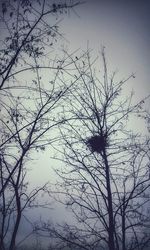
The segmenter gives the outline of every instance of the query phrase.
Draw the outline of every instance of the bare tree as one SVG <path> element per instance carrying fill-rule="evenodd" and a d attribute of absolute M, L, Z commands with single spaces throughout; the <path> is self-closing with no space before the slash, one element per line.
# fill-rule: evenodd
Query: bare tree
<path fill-rule="evenodd" d="M 104 50 L 102 50 L 103 68 L 103 75 L 99 76 L 94 66 L 89 51 L 84 59 L 75 62 L 73 59 L 76 70 L 76 75 L 79 79 L 75 85 L 70 89 L 70 95 L 65 113 L 70 119 L 64 125 L 59 126 L 62 138 L 63 150 L 60 147 L 60 153 L 64 163 L 58 173 L 63 182 L 55 184 L 60 196 L 60 201 L 71 209 L 76 220 L 74 225 L 68 223 L 57 228 L 45 227 L 45 231 L 55 235 L 59 242 L 63 242 L 59 249 L 83 249 L 94 250 L 98 249 L 121 250 L 145 249 L 148 245 L 150 241 L 150 234 L 146 232 L 150 224 L 150 219 L 148 213 L 148 206 L 150 201 L 149 190 L 150 186 L 149 145 L 149 139 L 146 132 L 139 132 L 134 125 L 143 111 L 145 99 L 133 105 L 132 102 L 133 93 L 126 97 L 122 95 L 125 90 L 125 84 L 135 78 L 133 74 L 125 79 L 118 81 L 115 73 L 109 76 Z M 133 116 L 135 120 L 131 127 L 130 122 Z"/>
<path fill-rule="evenodd" d="M 77 80 L 72 74 L 68 73 L 68 69 L 72 63 L 67 56 L 60 56 L 56 59 L 50 58 L 50 54 L 55 47 L 57 37 L 61 37 L 58 25 L 60 20 L 51 21 L 80 3 L 75 2 L 69 5 L 65 4 L 52 4 L 47 1 L 25 1 L 20 0 L 16 1 L 1 1 L 1 28 L 3 29 L 2 36 L 0 56 L 0 73 L 1 77 L 0 90 L 1 101 L 0 102 L 0 130 L 1 134 L 0 149 L 0 250 L 6 249 L 13 250 L 16 246 L 16 239 L 19 229 L 20 222 L 25 210 L 37 206 L 36 198 L 38 197 L 39 193 L 47 191 L 47 185 L 38 187 L 31 191 L 28 187 L 28 182 L 26 178 L 27 170 L 27 164 L 31 159 L 32 152 L 37 151 L 44 151 L 46 147 L 51 145 L 56 138 L 53 134 L 55 129 L 58 124 L 63 123 L 65 118 L 59 116 L 59 109 L 67 92 L 72 84 Z M 72 79 L 72 83 L 67 85 L 63 82 L 67 83 L 66 77 Z"/>

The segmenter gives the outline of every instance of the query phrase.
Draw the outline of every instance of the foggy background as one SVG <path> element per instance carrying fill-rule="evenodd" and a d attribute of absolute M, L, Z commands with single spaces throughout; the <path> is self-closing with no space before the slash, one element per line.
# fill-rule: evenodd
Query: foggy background
<path fill-rule="evenodd" d="M 118 77 L 125 78 L 132 73 L 135 73 L 136 78 L 129 82 L 125 93 L 127 93 L 134 89 L 136 98 L 135 101 L 137 101 L 150 93 L 149 75 L 150 55 L 149 51 L 150 43 L 150 1 L 146 0 L 141 1 L 137 0 L 132 1 L 130 0 L 114 0 L 110 1 L 106 0 L 89 0 L 80 5 L 63 18 L 59 24 L 61 32 L 62 32 L 65 38 L 60 41 L 57 49 L 56 56 L 60 57 L 61 49 L 64 48 L 71 52 L 77 49 L 86 52 L 87 46 L 92 49 L 94 54 L 98 55 L 102 46 L 106 46 L 106 58 L 108 62 L 108 67 L 110 71 L 118 70 Z M 54 153 L 51 147 L 42 153 L 34 153 L 32 156 L 33 160 L 28 163 L 28 179 L 31 187 L 39 186 L 48 181 L 54 183 L 57 178 L 53 169 L 62 165 L 61 163 L 51 159 Z M 43 219 L 55 221 L 71 220 L 71 216 L 66 218 L 65 213 L 65 209 L 51 201 L 51 209 L 45 209 L 44 213 L 39 210 L 29 211 L 28 218 L 34 220 L 40 219 L 40 215 Z M 21 237 L 28 229 L 28 224 L 23 220 L 20 229 Z M 44 197 L 40 199 L 47 199 Z"/>
<path fill-rule="evenodd" d="M 149 50 L 150 44 L 150 19 L 149 15 L 150 7 L 150 2 L 146 0 L 142 1 L 122 1 L 116 0 L 112 1 L 96 0 L 87 0 L 84 4 L 80 5 L 69 15 L 64 17 L 64 19 L 59 24 L 65 39 L 60 42 L 56 55 L 60 58 L 60 52 L 62 47 L 66 47 L 70 53 L 77 49 L 79 49 L 86 51 L 87 46 L 92 49 L 95 55 L 99 55 L 103 45 L 106 49 L 106 58 L 110 71 L 117 71 L 118 78 L 125 78 L 134 72 L 135 77 L 128 85 L 127 93 L 130 93 L 132 89 L 134 90 L 136 101 L 137 101 L 149 94 L 150 89 L 149 76 L 150 54 Z M 34 162 L 32 166 L 36 165 L 36 175 L 33 176 L 33 180 L 44 182 L 44 179 L 48 177 L 48 173 L 51 173 L 51 169 L 49 163 L 50 152 L 45 152 L 44 161 L 38 155 L 34 157 L 37 158 L 39 167 Z M 96 63 L 101 67 L 101 62 L 99 61 Z M 42 173 L 40 168 L 42 162 Z M 46 170 L 43 169 L 45 164 Z"/>

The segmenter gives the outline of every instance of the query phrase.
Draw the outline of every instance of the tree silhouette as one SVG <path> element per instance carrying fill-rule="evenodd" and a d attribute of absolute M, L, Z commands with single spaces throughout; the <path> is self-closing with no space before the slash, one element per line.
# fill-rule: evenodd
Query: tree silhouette
<path fill-rule="evenodd" d="M 132 105 L 133 93 L 125 98 L 124 92 L 125 84 L 135 78 L 133 74 L 126 79 L 118 81 L 115 73 L 109 76 L 104 50 L 102 48 L 103 70 L 103 76 L 99 75 L 96 70 L 89 51 L 84 59 L 84 64 L 80 60 L 74 63 L 76 70 L 76 75 L 79 79 L 75 85 L 70 89 L 70 98 L 68 98 L 68 104 L 63 115 L 70 117 L 67 122 L 59 127 L 62 138 L 63 149 L 59 148 L 60 158 L 64 163 L 61 169 L 58 170 L 59 177 L 62 178 L 62 182 L 56 184 L 55 193 L 59 192 L 57 198 L 71 210 L 76 221 L 74 224 L 67 224 L 51 228 L 51 225 L 44 230 L 53 234 L 58 240 L 58 249 L 82 249 L 95 250 L 99 249 L 120 250 L 146 249 L 150 241 L 150 234 L 146 232 L 149 227 L 149 219 L 148 208 L 150 200 L 149 191 L 150 185 L 149 170 L 149 139 L 146 131 L 140 133 L 136 131 L 136 127 L 130 125 L 130 121 L 133 116 L 135 120 L 141 119 L 142 114 L 146 117 L 147 111 L 144 111 L 144 104 L 148 97 L 135 104 Z"/>
<path fill-rule="evenodd" d="M 46 147 L 52 144 L 55 139 L 53 135 L 55 127 L 60 123 L 64 123 L 64 118 L 58 116 L 58 108 L 67 92 L 70 86 L 66 86 L 59 79 L 63 74 L 63 79 L 68 78 L 67 68 L 72 63 L 67 57 L 57 58 L 59 62 L 49 55 L 55 48 L 57 39 L 62 37 L 61 32 L 59 32 L 58 19 L 60 15 L 64 14 L 80 3 L 77 2 L 69 4 L 62 3 L 53 5 L 48 1 L 25 1 L 21 0 L 15 1 L 10 1 L 2 1 L 2 6 L 0 15 L 1 27 L 3 29 L 1 42 L 0 61 L 0 130 L 1 134 L 0 147 L 0 250 L 8 249 L 14 250 L 16 246 L 16 238 L 19 231 L 19 226 L 25 210 L 38 206 L 36 199 L 41 192 L 47 192 L 47 184 L 37 187 L 33 190 L 30 190 L 26 175 L 28 171 L 27 164 L 31 159 L 32 152 L 44 151 Z M 70 74 L 70 79 L 72 79 L 72 83 L 77 80 Z"/>

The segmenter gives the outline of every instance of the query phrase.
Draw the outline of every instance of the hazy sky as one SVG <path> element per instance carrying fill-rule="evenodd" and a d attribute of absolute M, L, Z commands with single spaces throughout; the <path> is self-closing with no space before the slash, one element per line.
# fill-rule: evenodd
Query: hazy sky
<path fill-rule="evenodd" d="M 150 0 L 89 0 L 84 4 L 75 9 L 78 16 L 71 14 L 70 17 L 64 19 L 62 26 L 64 32 L 69 42 L 67 46 L 71 49 L 81 48 L 85 50 L 87 46 L 87 41 L 89 41 L 89 47 L 95 50 L 95 54 L 99 51 L 102 45 L 106 46 L 106 50 L 107 58 L 113 70 L 114 69 L 118 69 L 122 76 L 126 76 L 133 72 L 136 73 L 136 86 L 135 84 L 136 91 L 142 95 L 150 91 L 149 78 L 150 52 L 149 54 L 150 40 Z"/>
<path fill-rule="evenodd" d="M 112 1 L 104 0 L 88 0 L 87 2 L 75 8 L 75 13 L 71 11 L 70 15 L 64 17 L 64 19 L 60 24 L 60 30 L 62 31 L 68 42 L 62 40 L 62 45 L 66 46 L 71 51 L 75 50 L 79 48 L 82 50 L 86 50 L 87 46 L 87 42 L 89 42 L 89 47 L 94 50 L 95 56 L 100 50 L 103 44 L 106 48 L 106 53 L 107 59 L 112 70 L 117 70 L 120 72 L 119 77 L 128 77 L 133 71 L 137 77 L 129 82 L 129 91 L 134 88 L 137 98 L 142 98 L 150 92 L 149 74 L 150 56 L 149 50 L 150 44 L 150 33 L 149 29 L 150 23 L 150 19 L 149 15 L 150 9 L 150 0 L 110 0 Z M 35 184 L 40 183 L 44 183 L 45 180 L 50 179 L 54 179 L 54 175 L 52 173 L 52 165 L 56 164 L 50 160 L 51 152 L 47 151 L 44 153 L 34 157 L 38 160 L 31 163 L 35 172 L 33 170 L 33 175 L 29 171 L 29 175 L 32 181 L 34 180 Z"/>
<path fill-rule="evenodd" d="M 138 98 L 142 97 L 150 92 L 149 74 L 150 60 L 150 55 L 149 51 L 150 43 L 150 0 L 88 0 L 87 2 L 75 8 L 76 13 L 71 12 L 70 15 L 64 17 L 64 19 L 60 24 L 60 28 L 68 42 L 62 41 L 63 44 L 71 51 L 75 50 L 79 48 L 82 50 L 86 50 L 87 46 L 87 42 L 89 42 L 89 47 L 93 49 L 95 54 L 99 52 L 103 44 L 106 48 L 107 59 L 112 70 L 118 69 L 121 77 L 126 77 L 133 72 L 136 74 L 136 78 L 131 84 L 137 94 Z M 51 152 L 47 151 L 41 155 L 37 155 L 34 157 L 38 160 L 30 163 L 33 168 L 33 174 L 29 173 L 30 180 L 35 182 L 35 185 L 39 183 L 41 184 L 50 179 L 54 179 L 54 175 L 52 173 L 52 164 L 50 158 Z M 59 216 L 62 215 L 58 212 Z"/>

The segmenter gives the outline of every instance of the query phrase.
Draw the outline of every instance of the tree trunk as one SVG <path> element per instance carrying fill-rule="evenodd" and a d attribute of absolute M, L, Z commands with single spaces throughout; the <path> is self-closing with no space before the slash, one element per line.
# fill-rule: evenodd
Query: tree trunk
<path fill-rule="evenodd" d="M 3 238 L 1 238 L 0 241 L 0 250 L 5 250 Z"/>
<path fill-rule="evenodd" d="M 122 216 L 122 250 L 126 250 L 125 243 L 125 239 L 126 241 L 125 236 L 125 198 L 124 196 L 123 201 Z"/>
<path fill-rule="evenodd" d="M 109 240 L 108 244 L 109 246 L 109 250 L 115 250 L 114 236 L 115 230 L 114 225 L 113 212 L 112 199 L 112 195 L 110 181 L 110 171 L 108 162 L 107 157 L 105 150 L 103 152 L 103 157 L 105 165 L 106 181 L 107 190 L 108 200 L 108 210 L 109 222 L 108 235 L 109 239 L 107 240 Z"/>
<path fill-rule="evenodd" d="M 11 242 L 9 248 L 9 250 L 15 250 L 15 248 L 16 238 L 20 222 L 21 218 L 21 204 L 19 195 L 18 191 L 18 187 L 19 186 L 15 187 L 16 202 L 17 208 L 17 216 L 15 224 L 13 233 L 11 238 Z"/>

